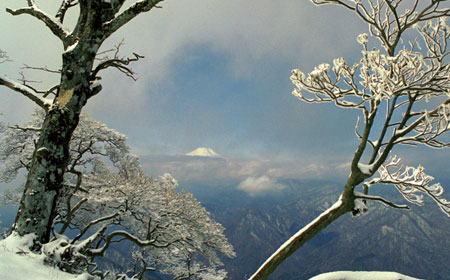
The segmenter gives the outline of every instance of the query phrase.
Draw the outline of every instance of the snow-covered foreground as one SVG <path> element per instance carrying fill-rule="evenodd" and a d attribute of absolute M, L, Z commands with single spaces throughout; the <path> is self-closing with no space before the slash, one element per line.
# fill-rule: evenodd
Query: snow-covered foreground
<path fill-rule="evenodd" d="M 63 272 L 57 268 L 43 264 L 44 257 L 42 255 L 33 253 L 27 249 L 31 244 L 32 234 L 22 238 L 14 234 L 3 240 L 0 240 L 0 279 L 5 280 L 22 280 L 26 279 L 41 280 L 91 280 L 93 278 L 87 274 L 78 275 L 74 275 Z"/>
<path fill-rule="evenodd" d="M 15 234 L 13 234 L 3 240 L 0 240 L 0 279 L 5 280 L 21 280 L 25 279 L 42 280 L 93 280 L 94 278 L 88 274 L 74 275 L 63 272 L 56 268 L 51 266 L 43 265 L 44 256 L 31 252 L 27 248 L 31 246 L 32 235 L 21 237 Z M 421 280 L 419 279 L 407 276 L 394 272 L 364 272 L 340 271 L 322 274 L 309 279 L 311 280 Z"/>
<path fill-rule="evenodd" d="M 325 273 L 309 279 L 312 280 L 420 280 L 420 279 L 407 276 L 394 272 L 375 272 L 353 271 L 339 271 L 337 272 L 333 272 Z"/>

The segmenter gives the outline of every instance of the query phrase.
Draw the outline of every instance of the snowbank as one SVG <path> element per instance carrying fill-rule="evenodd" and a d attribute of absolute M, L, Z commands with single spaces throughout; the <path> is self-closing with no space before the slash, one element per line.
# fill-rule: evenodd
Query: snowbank
<path fill-rule="evenodd" d="M 312 280 L 420 280 L 420 279 L 407 276 L 394 272 L 375 272 L 353 271 L 339 271 L 337 272 L 333 272 L 325 273 L 309 279 Z"/>
<path fill-rule="evenodd" d="M 33 238 L 32 234 L 22 237 L 21 237 L 16 234 L 12 234 L 4 240 L 0 240 L 0 279 L 5 280 L 22 280 L 26 279 L 41 280 L 93 280 L 94 278 L 88 274 L 76 275 L 69 274 L 61 271 L 58 268 L 49 266 L 43 264 L 44 257 L 42 255 L 33 253 L 28 249 L 30 246 Z"/>
<path fill-rule="evenodd" d="M 5 280 L 21 280 L 25 279 L 42 280 L 94 280 L 95 278 L 87 274 L 78 275 L 74 275 L 63 272 L 55 267 L 44 265 L 43 262 L 44 256 L 31 252 L 29 248 L 33 239 L 33 234 L 21 237 L 16 234 L 12 234 L 4 240 L 0 240 L 0 279 Z M 309 279 L 311 280 L 420 280 L 420 279 L 407 276 L 394 272 L 364 272 L 340 271 L 322 274 Z"/>

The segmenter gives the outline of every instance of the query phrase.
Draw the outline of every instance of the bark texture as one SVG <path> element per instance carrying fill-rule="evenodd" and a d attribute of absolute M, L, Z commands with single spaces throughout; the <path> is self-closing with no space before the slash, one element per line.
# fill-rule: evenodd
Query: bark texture
<path fill-rule="evenodd" d="M 83 52 L 86 57 L 84 62 L 80 57 L 75 50 L 73 53 L 65 53 L 63 57 L 64 62 L 60 87 L 53 104 L 48 110 L 41 131 L 40 137 L 35 150 L 30 170 L 28 174 L 24 192 L 13 229 L 22 235 L 34 233 L 39 243 L 44 243 L 48 241 L 55 212 L 55 208 L 59 193 L 62 187 L 63 177 L 69 157 L 69 143 L 73 132 L 78 124 L 80 113 L 87 100 L 93 93 L 89 86 L 90 80 L 84 69 L 92 65 L 95 54 Z"/>

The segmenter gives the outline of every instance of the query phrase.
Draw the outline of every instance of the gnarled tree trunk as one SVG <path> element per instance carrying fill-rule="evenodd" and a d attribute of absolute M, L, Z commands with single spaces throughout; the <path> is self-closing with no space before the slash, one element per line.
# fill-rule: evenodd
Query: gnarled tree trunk
<path fill-rule="evenodd" d="M 69 158 L 69 143 L 73 132 L 78 124 L 80 114 L 89 97 L 95 93 L 90 87 L 91 77 L 85 73 L 90 73 L 95 56 L 96 50 L 86 51 L 81 48 L 76 48 L 70 52 L 64 53 L 63 58 L 63 68 L 60 87 L 52 105 L 48 110 L 44 121 L 28 175 L 23 196 L 13 229 L 22 235 L 30 233 L 34 233 L 41 244 L 48 241 L 54 215 L 56 203 L 62 186 L 64 172 Z"/>
<path fill-rule="evenodd" d="M 0 84 L 24 95 L 41 107 L 47 112 L 32 161 L 20 206 L 13 229 L 21 235 L 32 233 L 36 234 L 35 241 L 35 248 L 48 241 L 55 213 L 55 208 L 62 185 L 64 173 L 69 157 L 69 143 L 73 132 L 77 126 L 81 111 L 89 98 L 101 91 L 101 86 L 96 82 L 98 73 L 102 70 L 111 67 L 117 68 L 128 76 L 132 76 L 133 72 L 126 66 L 131 62 L 137 60 L 141 57 L 137 55 L 131 59 L 122 59 L 115 56 L 93 65 L 98 51 L 104 41 L 117 30 L 142 12 L 147 12 L 164 0 L 142 0 L 138 1 L 120 13 L 125 0 L 106 1 L 90 0 L 61 0 L 61 5 L 55 17 L 49 15 L 40 10 L 33 1 L 27 1 L 27 7 L 14 10 L 6 9 L 10 14 L 15 15 L 27 14 L 45 23 L 52 33 L 60 39 L 64 47 L 63 60 L 60 83 L 53 102 L 49 102 L 41 93 L 30 87 L 13 81 L 5 77 L 0 77 Z M 65 14 L 71 7 L 79 6 L 79 15 L 77 23 L 72 32 L 65 30 L 62 26 Z"/>

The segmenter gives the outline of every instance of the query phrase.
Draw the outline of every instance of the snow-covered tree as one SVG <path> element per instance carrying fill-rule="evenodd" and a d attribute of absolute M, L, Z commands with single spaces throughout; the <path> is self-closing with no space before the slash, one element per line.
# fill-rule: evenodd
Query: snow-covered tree
<path fill-rule="evenodd" d="M 448 148 L 450 144 L 444 134 L 450 130 L 450 71 L 448 42 L 450 34 L 450 29 L 446 22 L 450 12 L 448 1 L 440 0 L 421 1 L 417 0 L 311 0 L 316 5 L 335 4 L 351 11 L 369 25 L 370 34 L 361 34 L 356 38 L 362 47 L 362 57 L 358 62 L 352 65 L 343 58 L 334 59 L 333 65 L 322 63 L 307 75 L 298 69 L 293 70 L 291 78 L 296 88 L 292 93 L 303 102 L 312 103 L 333 103 L 339 107 L 353 109 L 360 112 L 355 129 L 359 142 L 351 162 L 350 174 L 339 200 L 331 207 L 285 242 L 257 271 L 250 279 L 265 279 L 280 263 L 323 229 L 342 215 L 350 212 L 356 215 L 367 210 L 366 200 L 378 201 L 395 208 L 409 208 L 405 205 L 397 205 L 382 197 L 368 195 L 370 189 L 385 184 L 394 186 L 407 201 L 421 205 L 423 201 L 423 193 L 433 199 L 444 213 L 450 216 L 450 202 L 443 197 L 443 187 L 438 183 L 433 183 L 434 178 L 424 173 L 424 168 L 404 166 L 400 158 L 392 154 L 395 146 L 402 145 L 416 146 L 420 144 L 434 148 Z M 376 46 L 377 40 L 381 48 L 368 46 Z M 361 186 L 362 191 L 357 191 L 357 186 Z"/>
<path fill-rule="evenodd" d="M 138 158 L 130 153 L 125 136 L 82 114 L 79 124 L 72 137 L 69 158 L 61 191 L 56 207 L 56 215 L 52 224 L 50 241 L 42 247 L 41 251 L 48 256 L 49 262 L 53 262 L 65 271 L 76 273 L 88 269 L 90 273 L 96 273 L 95 258 L 106 256 L 111 245 L 120 241 L 135 244 L 130 256 L 135 263 L 128 272 L 128 276 L 141 279 L 146 271 L 157 271 L 161 273 L 171 275 L 176 279 L 224 279 L 227 273 L 221 268 L 220 256 L 232 257 L 235 253 L 223 233 L 223 227 L 211 219 L 210 215 L 190 193 L 175 191 L 179 183 L 167 173 L 157 180 L 146 176 L 142 170 Z M 45 112 L 39 111 L 35 113 L 36 118 L 23 127 L 17 126 L 5 128 L 0 147 L 0 160 L 4 161 L 0 174 L 0 180 L 6 182 L 14 179 L 21 169 L 29 169 L 37 139 L 39 138 Z M 18 202 L 20 197 L 17 192 L 9 191 L 3 195 L 6 203 Z M 64 235 L 70 229 L 73 236 L 71 240 Z"/>
<path fill-rule="evenodd" d="M 98 52 L 104 41 L 120 28 L 140 14 L 155 9 L 162 0 L 138 0 L 134 1 L 118 0 L 113 1 L 87 0 L 62 0 L 56 15 L 52 16 L 39 8 L 34 0 L 26 0 L 23 8 L 14 9 L 6 8 L 7 12 L 14 16 L 28 15 L 40 21 L 61 41 L 64 51 L 62 55 L 62 64 L 59 71 L 61 81 L 56 85 L 48 89 L 37 89 L 26 83 L 22 83 L 0 76 L 0 85 L 5 86 L 29 99 L 46 112 L 41 131 L 30 165 L 23 195 L 20 204 L 14 230 L 21 235 L 33 233 L 36 237 L 35 247 L 38 248 L 49 240 L 52 222 L 56 214 L 55 207 L 61 192 L 66 168 L 69 163 L 69 142 L 79 120 L 81 111 L 90 98 L 100 93 L 102 87 L 100 83 L 100 71 L 109 68 L 115 68 L 129 76 L 133 77 L 133 71 L 127 66 L 142 57 L 136 54 L 130 58 L 123 58 L 116 55 L 102 60 L 98 60 Z M 65 25 L 65 16 L 69 10 L 78 15 L 75 26 Z M 124 6 L 126 1 L 130 6 Z"/>

